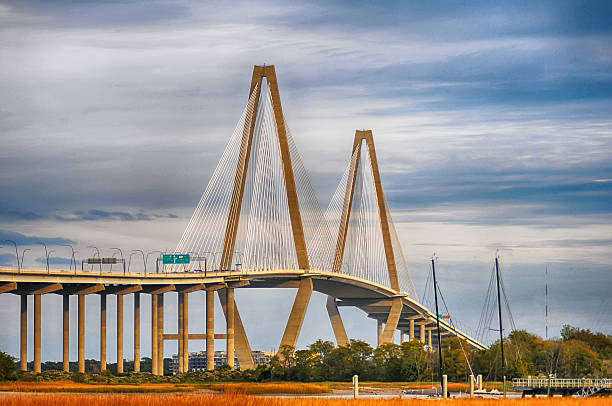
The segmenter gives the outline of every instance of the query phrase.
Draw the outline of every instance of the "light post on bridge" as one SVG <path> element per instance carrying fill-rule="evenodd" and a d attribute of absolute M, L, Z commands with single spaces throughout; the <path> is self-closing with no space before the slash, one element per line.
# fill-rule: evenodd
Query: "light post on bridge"
<path fill-rule="evenodd" d="M 22 251 L 21 260 L 21 267 L 23 267 L 25 253 L 28 251 L 32 251 L 31 250 L 30 248 L 26 248 Z"/>
<path fill-rule="evenodd" d="M 128 274 L 130 271 L 131 259 L 133 254 L 136 253 L 140 253 L 142 257 L 144 265 L 144 272 L 145 276 L 147 274 L 146 263 L 145 255 L 143 251 L 139 249 L 135 249 L 130 253 L 128 265 Z"/>
<path fill-rule="evenodd" d="M 70 247 L 72 252 L 70 267 L 70 271 L 72 268 L 71 269 L 73 261 L 74 262 L 75 270 L 76 273 L 76 267 L 77 269 L 75 254 L 76 253 L 72 245 L 68 244 L 64 244 L 61 246 Z"/>
<path fill-rule="evenodd" d="M 121 248 L 115 247 L 111 247 L 112 251 L 113 250 L 119 251 L 121 258 L 123 262 L 124 273 L 125 275 L 125 264 L 123 252 Z M 112 273 L 112 265 L 113 265 L 112 263 L 110 269 Z M 115 254 L 114 252 L 113 256 L 113 258 Z"/>
<path fill-rule="evenodd" d="M 50 273 L 49 266 L 49 256 L 46 244 L 43 242 L 39 242 L 39 244 L 43 245 L 45 250 L 46 262 L 46 268 L 48 272 L 49 273 Z"/>
<path fill-rule="evenodd" d="M 19 261 L 18 249 L 17 244 L 15 241 L 8 239 L 3 240 L 6 242 L 9 242 L 13 244 L 15 249 L 18 272 L 22 271 L 21 270 L 21 267 Z"/>
<path fill-rule="evenodd" d="M 102 266 L 100 252 L 98 248 L 94 246 L 89 246 L 86 248 L 90 248 L 95 249 L 96 252 L 98 257 L 100 260 L 99 271 L 100 269 L 100 274 L 102 274 Z M 92 270 L 93 268 L 93 263 L 92 265 Z"/>
<path fill-rule="evenodd" d="M 147 253 L 145 259 L 145 264 L 148 263 L 148 258 L 150 254 L 156 253 L 163 254 L 162 251 L 156 250 L 155 250 Z M 158 270 L 156 265 L 156 273 L 158 273 Z M 146 273 L 146 265 L 145 267 L 145 275 Z M 156 263 L 157 265 L 157 262 Z"/>

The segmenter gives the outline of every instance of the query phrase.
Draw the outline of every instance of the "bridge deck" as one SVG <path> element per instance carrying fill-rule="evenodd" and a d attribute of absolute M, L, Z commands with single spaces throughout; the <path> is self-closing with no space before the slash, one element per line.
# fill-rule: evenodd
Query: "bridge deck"
<path fill-rule="evenodd" d="M 91 293 L 102 293 L 113 294 L 130 287 L 137 287 L 141 293 L 150 293 L 163 287 L 166 291 L 181 290 L 188 288 L 195 290 L 214 289 L 225 287 L 256 288 L 296 288 L 301 279 L 311 278 L 313 282 L 313 290 L 337 298 L 339 306 L 356 306 L 375 319 L 385 320 L 390 311 L 391 305 L 390 299 L 401 297 L 403 304 L 398 329 L 407 331 L 412 321 L 418 328 L 422 325 L 435 336 L 435 315 L 426 308 L 406 295 L 399 295 L 389 288 L 364 279 L 334 272 L 313 270 L 307 273 L 300 270 L 279 270 L 264 271 L 248 270 L 214 271 L 191 273 L 132 273 L 100 271 L 83 271 L 27 269 L 19 271 L 13 268 L 0 268 L 0 293 L 29 294 L 45 285 L 59 284 L 52 293 L 61 294 L 73 294 L 89 287 L 98 286 L 98 290 Z M 464 339 L 475 349 L 485 349 L 484 345 L 446 322 L 440 319 L 441 334 L 455 336 Z"/>

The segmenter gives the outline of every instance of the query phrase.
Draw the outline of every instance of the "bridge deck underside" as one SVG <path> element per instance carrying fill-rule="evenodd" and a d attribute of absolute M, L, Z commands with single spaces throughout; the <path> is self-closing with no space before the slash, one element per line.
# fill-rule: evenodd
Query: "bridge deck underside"
<path fill-rule="evenodd" d="M 224 287 L 249 288 L 297 288 L 300 280 L 304 278 L 312 278 L 314 291 L 336 298 L 338 307 L 350 306 L 357 307 L 375 319 L 385 321 L 389 315 L 392 299 L 402 298 L 402 309 L 397 329 L 408 331 L 411 321 L 418 326 L 424 324 L 428 330 L 435 326 L 435 316 L 426 308 L 404 295 L 399 295 L 389 288 L 360 278 L 326 271 L 305 273 L 301 270 L 289 271 L 260 271 L 208 272 L 205 276 L 200 273 L 134 274 L 56 270 L 50 272 L 39 270 L 17 270 L 0 268 L 0 293 L 27 294 L 44 293 L 67 294 L 94 294 L 157 293 L 175 291 L 215 290 Z M 442 334 L 460 337 L 468 342 L 474 349 L 483 349 L 487 347 L 445 322 L 440 321 Z M 431 334 L 437 334 L 435 328 Z"/>

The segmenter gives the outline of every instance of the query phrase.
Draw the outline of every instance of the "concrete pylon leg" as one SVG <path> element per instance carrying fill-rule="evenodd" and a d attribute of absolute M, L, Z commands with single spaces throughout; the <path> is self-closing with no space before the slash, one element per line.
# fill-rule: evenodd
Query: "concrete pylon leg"
<path fill-rule="evenodd" d="M 163 337 L 164 333 L 164 293 L 159 294 L 157 304 L 157 318 L 158 320 L 157 325 L 158 333 L 157 335 L 158 343 L 157 370 L 158 374 L 162 376 L 164 375 L 164 341 Z"/>
<path fill-rule="evenodd" d="M 251 348 L 239 312 L 234 300 L 234 334 L 236 355 L 239 361 L 241 369 L 255 369 L 255 364 L 252 355 Z M 217 292 L 225 316 L 227 319 L 227 299 L 226 301 L 227 294 L 226 289 L 219 289 Z"/>
<path fill-rule="evenodd" d="M 117 348 L 117 373 L 123 373 L 123 360 L 124 356 L 123 351 L 123 341 L 124 337 L 123 330 L 123 295 L 117 295 L 117 332 L 117 342 L 116 340 Z"/>
<path fill-rule="evenodd" d="M 62 298 L 63 304 L 63 319 L 62 326 L 63 360 L 63 372 L 69 372 L 69 311 L 70 301 L 69 303 L 70 295 L 63 295 Z"/>
<path fill-rule="evenodd" d="M 420 327 L 420 339 L 421 343 L 425 344 L 425 338 L 426 340 L 425 333 L 425 325 L 421 324 Z"/>
<path fill-rule="evenodd" d="M 285 347 L 290 347 L 295 349 L 311 296 L 313 288 L 313 284 L 311 278 L 306 278 L 301 280 L 300 279 L 298 290 L 281 342 L 279 349 L 279 351 Z"/>
<path fill-rule="evenodd" d="M 41 373 L 41 294 L 35 294 L 34 297 L 34 373 Z"/>
<path fill-rule="evenodd" d="M 184 333 L 184 309 L 183 305 L 184 301 L 184 295 L 179 292 L 178 295 L 178 369 L 179 373 L 184 373 L 184 341 L 183 337 Z"/>
<path fill-rule="evenodd" d="M 340 314 L 334 297 L 328 295 L 327 300 L 326 307 L 334 333 L 336 340 L 337 346 L 348 346 L 349 342 L 347 334 Z"/>
<path fill-rule="evenodd" d="M 140 293 L 136 292 L 134 295 L 134 316 L 133 320 L 134 324 L 133 328 L 134 360 L 134 372 L 140 372 Z"/>
<path fill-rule="evenodd" d="M 226 348 L 228 365 L 233 369 L 235 368 L 235 311 L 234 288 L 226 288 L 226 305 L 227 309 L 226 316 Z"/>
<path fill-rule="evenodd" d="M 183 338 L 183 364 L 184 372 L 189 372 L 189 310 L 189 293 L 183 293 L 184 296 L 183 301 Z"/>
<path fill-rule="evenodd" d="M 152 375 L 158 375 L 158 338 L 158 298 L 158 294 L 151 294 L 151 328 L 151 341 L 152 347 L 151 351 L 152 357 Z"/>
<path fill-rule="evenodd" d="M 409 322 L 409 338 L 411 341 L 415 339 L 415 322 L 412 318 Z"/>
<path fill-rule="evenodd" d="M 28 308 L 27 295 L 21 295 L 20 300 L 20 352 L 20 371 L 27 371 L 27 342 L 28 320 Z"/>
<path fill-rule="evenodd" d="M 377 319 L 377 347 L 383 344 L 383 322 L 381 319 Z"/>
<path fill-rule="evenodd" d="M 81 374 L 85 372 L 85 295 L 78 295 L 78 330 L 77 334 L 78 348 L 78 370 Z"/>
<path fill-rule="evenodd" d="M 208 290 L 206 292 L 206 370 L 213 370 L 215 366 L 214 363 L 214 319 L 214 291 Z"/>
<path fill-rule="evenodd" d="M 389 314 L 387 319 L 383 333 L 383 343 L 393 343 L 395 331 L 399 322 L 403 305 L 402 304 L 402 299 L 398 298 L 393 300 Z"/>
<path fill-rule="evenodd" d="M 100 371 L 106 371 L 107 367 L 107 295 L 103 293 L 100 297 Z"/>

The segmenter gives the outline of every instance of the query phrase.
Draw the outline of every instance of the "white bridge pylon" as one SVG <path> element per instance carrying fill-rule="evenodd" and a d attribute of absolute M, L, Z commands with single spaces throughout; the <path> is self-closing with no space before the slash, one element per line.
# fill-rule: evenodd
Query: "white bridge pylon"
<path fill-rule="evenodd" d="M 248 102 L 220 160 L 176 248 L 175 253 L 186 253 L 207 258 L 208 269 L 223 271 L 238 269 L 247 273 L 300 270 L 304 276 L 296 278 L 298 291 L 280 346 L 295 347 L 313 289 L 312 273 L 327 272 L 352 276 L 390 289 L 396 294 L 389 301 L 374 303 L 371 298 L 352 297 L 347 288 L 329 289 L 327 307 L 338 345 L 348 344 L 348 339 L 336 306 L 354 303 L 379 321 L 379 343 L 392 342 L 395 330 L 408 331 L 408 325 L 401 325 L 400 319 L 410 320 L 410 334 L 414 339 L 414 321 L 426 319 L 421 325 L 421 341 L 425 341 L 424 325 L 431 322 L 431 314 L 420 305 L 383 190 L 371 131 L 357 131 L 349 164 L 326 212 L 322 210 L 304 165 L 287 127 L 283 113 L 274 66 L 255 66 Z M 234 309 L 237 356 L 243 366 L 252 366 L 250 346 L 230 289 L 217 290 L 227 319 L 229 307 Z M 403 303 L 407 301 L 414 304 L 411 308 Z"/>

